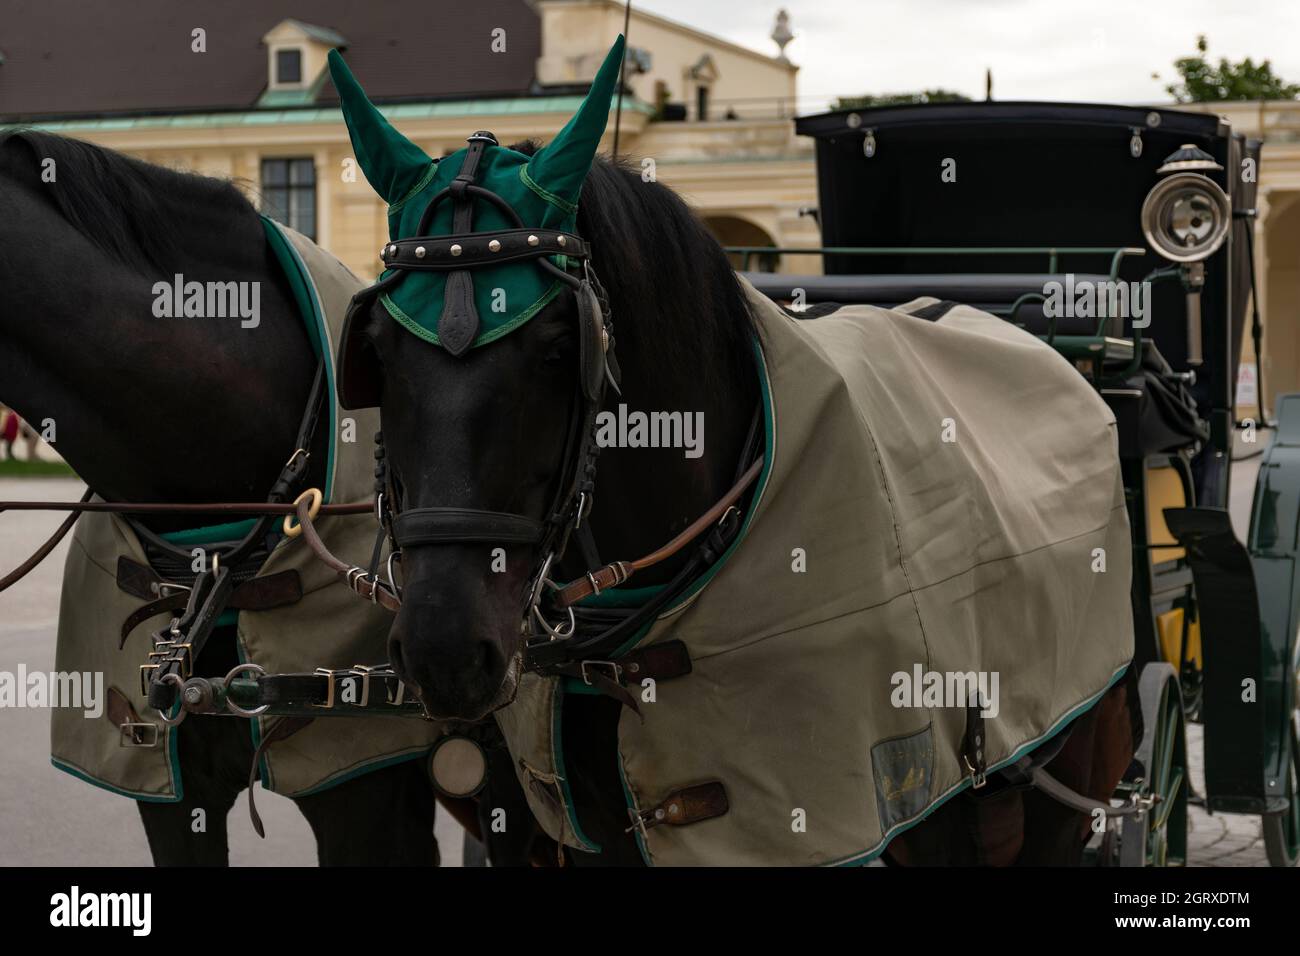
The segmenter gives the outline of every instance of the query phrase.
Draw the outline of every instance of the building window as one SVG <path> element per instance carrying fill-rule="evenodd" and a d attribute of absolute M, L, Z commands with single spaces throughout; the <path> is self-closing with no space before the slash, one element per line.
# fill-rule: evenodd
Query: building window
<path fill-rule="evenodd" d="M 316 178 L 313 160 L 308 158 L 263 159 L 261 169 L 261 188 L 263 213 L 315 240 L 316 236 Z"/>
<path fill-rule="evenodd" d="M 709 109 L 709 97 L 710 91 L 707 86 L 701 85 L 697 87 L 697 119 L 700 121 L 707 121 Z"/>
<path fill-rule="evenodd" d="M 277 50 L 275 54 L 275 77 L 274 84 L 279 85 L 296 85 L 302 83 L 302 52 L 299 48 Z"/>

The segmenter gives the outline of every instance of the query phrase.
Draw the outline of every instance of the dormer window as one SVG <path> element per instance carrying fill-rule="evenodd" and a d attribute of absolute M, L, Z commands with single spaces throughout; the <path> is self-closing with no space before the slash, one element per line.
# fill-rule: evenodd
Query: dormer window
<path fill-rule="evenodd" d="M 331 48 L 346 48 L 346 39 L 329 28 L 286 18 L 261 37 L 267 51 L 266 87 L 257 105 L 268 108 L 281 108 L 307 105 L 314 101 L 327 76 L 327 54 Z"/>
<path fill-rule="evenodd" d="M 275 75 L 273 81 L 274 86 L 299 86 L 302 82 L 302 59 L 303 53 L 300 47 L 275 50 Z"/>

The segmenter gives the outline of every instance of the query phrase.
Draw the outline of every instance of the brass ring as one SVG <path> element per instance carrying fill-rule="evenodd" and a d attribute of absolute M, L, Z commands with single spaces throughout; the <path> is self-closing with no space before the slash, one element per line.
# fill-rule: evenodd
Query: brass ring
<path fill-rule="evenodd" d="M 318 488 L 310 488 L 299 495 L 293 503 L 295 508 L 307 497 L 312 498 L 308 513 L 308 518 L 313 521 L 317 516 L 323 501 L 323 494 Z M 296 515 L 291 514 L 284 517 L 282 528 L 284 534 L 291 538 L 296 537 L 301 534 L 302 529 L 300 524 L 295 523 Z"/>

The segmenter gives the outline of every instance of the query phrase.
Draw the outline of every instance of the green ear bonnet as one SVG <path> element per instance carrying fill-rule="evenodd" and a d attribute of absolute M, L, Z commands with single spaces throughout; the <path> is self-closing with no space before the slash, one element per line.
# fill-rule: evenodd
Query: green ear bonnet
<path fill-rule="evenodd" d="M 469 146 L 436 161 L 395 129 L 368 99 L 336 49 L 329 54 L 329 66 L 358 163 L 372 187 L 388 204 L 389 241 L 382 254 L 386 269 L 373 290 L 391 317 L 413 334 L 458 355 L 508 334 L 539 312 L 568 284 L 577 287 L 572 271 L 581 267 L 590 251 L 575 232 L 578 199 L 604 130 L 623 57 L 624 43 L 621 35 L 610 49 L 583 103 L 553 140 L 531 157 L 499 145 L 490 133 L 478 132 L 469 138 Z M 349 350 L 348 331 L 344 331 L 344 357 Z M 347 371 L 340 360 L 340 383 Z"/>

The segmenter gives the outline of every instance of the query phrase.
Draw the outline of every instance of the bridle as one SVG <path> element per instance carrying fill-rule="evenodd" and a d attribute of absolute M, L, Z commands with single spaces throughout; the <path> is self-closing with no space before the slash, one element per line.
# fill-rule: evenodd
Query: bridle
<path fill-rule="evenodd" d="M 402 509 L 386 465 L 381 432 L 377 437 L 377 502 L 382 534 L 386 532 L 397 556 L 409 548 L 471 543 L 530 546 L 540 556 L 528 577 L 526 616 L 556 638 L 570 635 L 573 628 L 548 624 L 539 607 L 548 572 L 562 557 L 575 530 L 580 535 L 592 507 L 597 456 L 596 421 L 608 387 L 618 389 L 619 377 L 608 300 L 592 266 L 590 245 L 576 234 L 559 230 L 526 227 L 513 207 L 496 193 L 475 183 L 485 149 L 498 143 L 491 133 L 480 131 L 471 136 L 460 171 L 451 184 L 433 197 L 419 220 L 416 236 L 394 240 L 384 245 L 380 256 L 390 274 L 355 296 L 344 327 L 339 366 L 339 398 L 345 408 L 371 407 L 380 404 L 381 376 L 360 327 L 378 296 L 390 292 L 414 271 L 447 273 L 444 310 L 437 324 L 439 343 L 457 358 L 467 353 L 480 327 L 472 292 L 473 270 L 527 261 L 570 287 L 577 301 L 579 352 L 577 395 L 567 428 L 562 462 L 548 509 L 542 517 L 469 508 L 437 507 Z M 514 228 L 482 232 L 472 231 L 475 202 L 491 204 Z M 453 203 L 453 233 L 435 236 L 427 234 L 437 209 L 446 201 Z M 550 259 L 562 256 L 563 268 Z"/>

